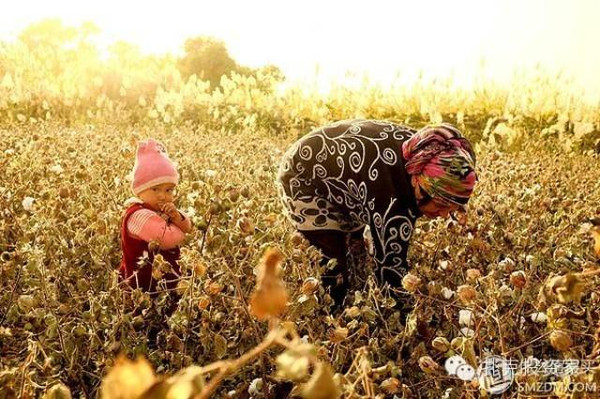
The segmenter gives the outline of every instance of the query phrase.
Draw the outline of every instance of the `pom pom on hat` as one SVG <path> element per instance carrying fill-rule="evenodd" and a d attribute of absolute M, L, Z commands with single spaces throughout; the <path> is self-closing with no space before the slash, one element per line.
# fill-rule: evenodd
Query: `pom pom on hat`
<path fill-rule="evenodd" d="M 145 190 L 154 186 L 166 183 L 178 184 L 179 179 L 179 175 L 174 164 L 169 158 L 165 148 L 161 143 L 153 139 L 149 139 L 139 143 L 137 148 L 136 159 L 133 171 L 132 191 L 136 196 Z"/>

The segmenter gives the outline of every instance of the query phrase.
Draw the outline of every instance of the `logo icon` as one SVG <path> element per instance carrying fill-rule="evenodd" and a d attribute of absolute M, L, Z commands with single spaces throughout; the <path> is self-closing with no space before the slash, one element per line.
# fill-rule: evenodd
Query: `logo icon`
<path fill-rule="evenodd" d="M 477 369 L 477 375 L 480 386 L 491 394 L 499 394 L 506 391 L 513 384 L 514 374 L 509 362 L 505 358 L 498 356 L 489 356 L 484 359 Z"/>
<path fill-rule="evenodd" d="M 464 381 L 469 381 L 473 380 L 476 374 L 475 370 L 472 366 L 467 364 L 460 365 L 457 369 L 456 373 L 457 377 Z"/>
<path fill-rule="evenodd" d="M 474 368 L 470 365 L 466 363 L 465 359 L 460 356 L 456 355 L 448 358 L 445 363 L 445 368 L 449 375 L 456 375 L 460 379 L 464 381 L 470 381 L 476 376 Z"/>

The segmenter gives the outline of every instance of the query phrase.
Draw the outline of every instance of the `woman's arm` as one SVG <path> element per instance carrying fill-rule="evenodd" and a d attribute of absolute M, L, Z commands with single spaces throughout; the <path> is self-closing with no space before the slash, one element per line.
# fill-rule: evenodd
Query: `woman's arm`
<path fill-rule="evenodd" d="M 175 224 L 170 224 L 156 213 L 148 209 L 142 209 L 133 213 L 130 217 L 127 223 L 127 229 L 129 234 L 136 238 L 149 242 L 154 240 L 158 241 L 161 249 L 170 249 L 179 245 L 185 237 L 185 233 Z"/>

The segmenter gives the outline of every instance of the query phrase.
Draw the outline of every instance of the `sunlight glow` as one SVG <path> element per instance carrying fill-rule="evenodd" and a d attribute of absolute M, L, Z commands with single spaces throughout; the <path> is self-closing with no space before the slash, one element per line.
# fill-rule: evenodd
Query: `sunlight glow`
<path fill-rule="evenodd" d="M 106 45 L 120 39 L 136 44 L 146 53 L 180 53 L 186 38 L 209 34 L 225 41 L 232 57 L 241 64 L 253 67 L 275 63 L 290 79 L 315 79 L 316 70 L 320 82 L 348 79 L 346 72 L 350 70 L 359 82 L 365 72 L 372 81 L 386 84 L 391 81 L 412 82 L 420 73 L 432 78 L 452 76 L 453 84 L 467 86 L 473 84 L 475 76 L 507 81 L 516 69 L 531 68 L 538 64 L 551 71 L 564 70 L 579 85 L 587 88 L 591 93 L 600 93 L 600 54 L 597 50 L 597 43 L 600 38 L 600 2 L 593 0 L 499 0 L 479 1 L 475 0 L 373 1 L 334 1 L 312 0 L 289 2 L 270 0 L 248 1 L 194 1 L 172 0 L 168 2 L 126 1 L 80 1 L 56 0 L 51 2 L 26 0 L 11 4 L 10 10 L 0 14 L 0 40 L 9 40 L 30 24 L 44 18 L 59 17 L 67 24 L 77 25 L 84 21 L 93 21 L 101 30 L 100 41 Z"/>

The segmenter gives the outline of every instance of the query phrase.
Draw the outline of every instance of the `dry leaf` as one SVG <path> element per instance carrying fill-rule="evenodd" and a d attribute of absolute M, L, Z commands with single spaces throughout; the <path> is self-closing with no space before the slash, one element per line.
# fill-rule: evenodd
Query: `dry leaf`
<path fill-rule="evenodd" d="M 556 296 L 560 303 L 579 302 L 584 292 L 586 285 L 585 281 L 576 273 L 568 273 L 565 275 L 552 277 L 546 282 L 545 286 L 550 292 Z"/>
<path fill-rule="evenodd" d="M 241 217 L 237 222 L 237 226 L 240 231 L 245 235 L 247 235 L 253 233 L 255 229 L 254 225 L 251 220 L 247 217 Z"/>
<path fill-rule="evenodd" d="M 202 372 L 202 368 L 198 366 L 190 366 L 180 371 L 168 379 L 155 384 L 140 397 L 137 399 L 186 399 L 193 398 L 201 392 L 205 385 L 204 378 Z"/>
<path fill-rule="evenodd" d="M 305 399 L 336 399 L 341 396 L 341 392 L 334 380 L 332 371 L 329 365 L 321 362 L 316 364 L 315 369 L 309 381 L 301 386 L 301 396 Z"/>
<path fill-rule="evenodd" d="M 202 295 L 198 300 L 198 307 L 200 310 L 204 310 L 208 308 L 208 307 L 211 303 L 210 299 L 208 296 Z"/>
<path fill-rule="evenodd" d="M 224 357 L 227 351 L 227 341 L 222 335 L 218 334 L 216 334 L 213 339 L 213 345 L 214 351 L 218 359 L 219 358 L 220 359 Z"/>
<path fill-rule="evenodd" d="M 42 399 L 71 399 L 72 397 L 70 390 L 64 383 L 60 382 L 55 384 L 47 390 Z"/>
<path fill-rule="evenodd" d="M 160 242 L 156 240 L 151 240 L 148 245 L 149 251 L 153 253 L 156 253 L 160 248 Z M 157 257 L 160 255 L 160 258 L 162 258 L 162 256 L 163 255 L 158 254 L 157 253 Z"/>
<path fill-rule="evenodd" d="M 559 304 L 555 304 L 546 310 L 546 314 L 549 320 L 556 320 L 560 318 L 573 319 L 581 319 L 585 318 L 585 310 L 583 309 L 578 312 L 574 311 L 563 305 Z"/>
<path fill-rule="evenodd" d="M 549 338 L 550 342 L 553 347 L 557 350 L 563 352 L 561 351 L 566 351 L 571 347 L 573 343 L 570 334 L 564 330 L 556 329 L 551 332 Z"/>
<path fill-rule="evenodd" d="M 173 269 L 171 264 L 160 254 L 157 254 L 154 258 L 153 265 L 152 263 L 153 278 L 155 273 L 159 273 L 160 275 L 158 279 L 162 278 L 162 275 L 168 273 L 173 273 Z"/>
<path fill-rule="evenodd" d="M 356 306 L 351 306 L 353 307 L 347 308 L 345 309 L 344 314 L 350 318 L 355 318 L 361 315 L 361 309 Z"/>
<path fill-rule="evenodd" d="M 482 274 L 480 270 L 479 269 L 471 268 L 466 271 L 466 280 L 469 282 L 474 282 L 478 279 L 482 277 Z"/>
<path fill-rule="evenodd" d="M 510 281 L 513 286 L 520 289 L 524 287 L 526 285 L 527 281 L 527 277 L 524 271 L 520 270 L 511 273 L 510 277 Z"/>
<path fill-rule="evenodd" d="M 426 373 L 433 373 L 437 372 L 440 368 L 440 367 L 437 362 L 436 362 L 429 356 L 423 356 L 419 358 L 418 362 L 420 369 Z"/>
<path fill-rule="evenodd" d="M 457 354 L 461 356 L 470 364 L 477 364 L 477 358 L 475 354 L 474 344 L 472 339 L 465 337 L 456 337 L 450 343 L 451 347 Z"/>
<path fill-rule="evenodd" d="M 462 303 L 467 304 L 468 304 L 475 300 L 477 296 L 477 292 L 476 291 L 472 286 L 468 285 L 462 285 L 457 288 L 457 294 Z"/>
<path fill-rule="evenodd" d="M 279 275 L 279 268 L 283 258 L 282 254 L 279 250 L 271 248 L 267 250 L 259 265 L 256 288 L 250 299 L 250 310 L 258 319 L 263 320 L 272 317 L 277 317 L 284 312 L 287 306 L 288 296 L 283 283 Z"/>
<path fill-rule="evenodd" d="M 163 274 L 159 268 L 153 268 L 152 271 L 152 278 L 158 281 L 159 280 L 161 280 L 163 276 Z"/>
<path fill-rule="evenodd" d="M 189 280 L 181 280 L 177 283 L 176 290 L 178 294 L 178 295 L 183 296 L 190 286 L 190 284 Z"/>
<path fill-rule="evenodd" d="M 390 395 L 392 395 L 398 393 L 401 387 L 401 385 L 400 381 L 396 378 L 391 377 L 385 380 L 380 384 L 380 388 L 385 392 Z"/>
<path fill-rule="evenodd" d="M 413 274 L 409 273 L 404 276 L 402 280 L 402 284 L 403 288 L 407 290 L 409 292 L 413 293 L 417 291 L 421 285 L 422 281 L 419 277 Z"/>
<path fill-rule="evenodd" d="M 196 276 L 203 277 L 206 275 L 207 268 L 205 264 L 201 262 L 200 262 L 194 265 L 194 271 L 196 275 Z"/>
<path fill-rule="evenodd" d="M 113 367 L 104 379 L 101 386 L 101 399 L 136 399 L 151 387 L 157 380 L 153 370 L 149 362 L 143 358 L 139 358 L 132 362 L 124 356 L 120 356 Z"/>
<path fill-rule="evenodd" d="M 600 257 L 600 220 L 599 220 L 590 231 L 591 234 L 594 240 L 594 250 L 597 256 Z M 595 218 L 598 219 L 600 218 Z"/>
<path fill-rule="evenodd" d="M 450 343 L 447 338 L 439 336 L 432 341 L 431 346 L 435 349 L 443 353 L 447 352 L 450 348 Z"/>
<path fill-rule="evenodd" d="M 470 243 L 471 248 L 475 249 L 474 250 L 483 252 L 484 251 L 487 249 L 487 244 L 482 239 L 478 238 L 473 238 Z"/>
<path fill-rule="evenodd" d="M 416 312 L 412 311 L 407 317 L 406 320 L 405 333 L 407 337 L 409 337 L 413 335 L 417 330 L 417 326 L 418 322 L 417 321 L 418 317 Z"/>
<path fill-rule="evenodd" d="M 301 292 L 306 295 L 309 295 L 314 293 L 318 288 L 320 284 L 319 280 L 313 277 L 309 277 L 304 280 L 304 281 L 301 288 Z"/>
<path fill-rule="evenodd" d="M 269 225 L 271 226 L 277 221 L 278 215 L 277 213 L 272 213 L 270 214 L 265 216 L 263 220 Z"/>
<path fill-rule="evenodd" d="M 216 281 L 213 281 L 209 279 L 205 282 L 204 287 L 205 292 L 210 295 L 215 296 L 213 295 L 218 295 L 224 288 L 224 286 L 220 283 Z"/>
<path fill-rule="evenodd" d="M 198 366 L 191 366 L 182 370 L 166 381 L 170 385 L 166 395 L 166 399 L 173 399 L 190 398 L 201 392 L 205 384 L 204 378 L 201 372 L 202 368 Z"/>
<path fill-rule="evenodd" d="M 348 328 L 342 327 L 338 327 L 333 330 L 329 330 L 329 338 L 332 343 L 339 343 L 343 341 L 347 338 L 349 332 Z"/>

